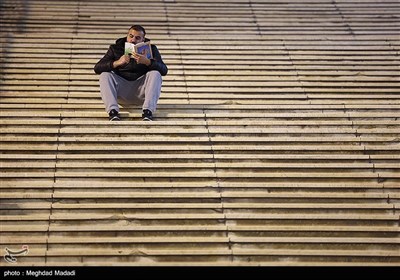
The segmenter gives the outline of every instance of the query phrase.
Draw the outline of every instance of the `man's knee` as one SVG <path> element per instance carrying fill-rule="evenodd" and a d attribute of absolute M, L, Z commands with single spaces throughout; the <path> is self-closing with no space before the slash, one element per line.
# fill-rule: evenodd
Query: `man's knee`
<path fill-rule="evenodd" d="M 148 72 L 147 73 L 148 78 L 149 78 L 156 81 L 160 81 L 160 82 L 162 81 L 162 77 L 160 73 L 159 72 L 155 70 L 152 70 Z"/>
<path fill-rule="evenodd" d="M 107 81 L 111 79 L 113 78 L 111 77 L 113 77 L 111 72 L 102 72 L 100 75 L 99 80 L 102 81 Z"/>

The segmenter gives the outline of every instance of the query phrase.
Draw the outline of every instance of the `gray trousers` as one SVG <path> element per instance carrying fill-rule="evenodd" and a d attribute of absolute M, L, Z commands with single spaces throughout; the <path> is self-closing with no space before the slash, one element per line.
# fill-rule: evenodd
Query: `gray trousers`
<path fill-rule="evenodd" d="M 157 71 L 150 71 L 134 81 L 129 81 L 112 72 L 104 72 L 100 74 L 100 91 L 103 102 L 104 102 L 107 113 L 114 109 L 119 112 L 119 104 L 124 105 L 135 105 L 142 106 L 142 109 L 148 109 L 154 113 L 156 111 L 157 103 L 161 93 L 162 78 L 160 73 Z"/>

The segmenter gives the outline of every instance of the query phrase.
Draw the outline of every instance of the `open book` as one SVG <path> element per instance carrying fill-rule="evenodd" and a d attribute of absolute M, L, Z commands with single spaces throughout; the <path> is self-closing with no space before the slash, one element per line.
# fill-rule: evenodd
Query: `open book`
<path fill-rule="evenodd" d="M 152 59 L 153 58 L 150 41 L 146 41 L 148 42 L 144 42 L 136 44 L 137 45 L 127 42 L 125 42 L 125 54 L 130 54 L 133 52 L 135 52 L 139 54 L 146 55 L 146 56 L 148 59 Z"/>

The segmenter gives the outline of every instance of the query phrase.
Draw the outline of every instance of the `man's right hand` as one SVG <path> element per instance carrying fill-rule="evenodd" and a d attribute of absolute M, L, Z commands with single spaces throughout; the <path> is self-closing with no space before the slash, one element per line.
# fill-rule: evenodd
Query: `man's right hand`
<path fill-rule="evenodd" d="M 113 62 L 113 68 L 115 68 L 126 65 L 127 64 L 130 62 L 130 56 L 128 55 L 122 55 L 119 59 Z"/>

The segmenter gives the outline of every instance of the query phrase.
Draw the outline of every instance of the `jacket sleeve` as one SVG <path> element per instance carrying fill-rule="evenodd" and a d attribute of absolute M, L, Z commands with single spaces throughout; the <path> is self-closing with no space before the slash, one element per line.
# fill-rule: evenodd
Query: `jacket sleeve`
<path fill-rule="evenodd" d="M 153 60 L 152 58 L 151 63 L 151 64 L 149 67 L 150 70 L 155 70 L 159 72 L 163 76 L 167 75 L 168 69 L 164 62 L 163 61 L 160 53 L 155 45 L 152 45 Z"/>
<path fill-rule="evenodd" d="M 111 72 L 113 69 L 113 62 L 118 59 L 116 58 L 113 50 L 110 46 L 107 52 L 104 56 L 104 57 L 99 60 L 94 67 L 94 70 L 96 74 L 100 74 L 104 72 Z"/>

